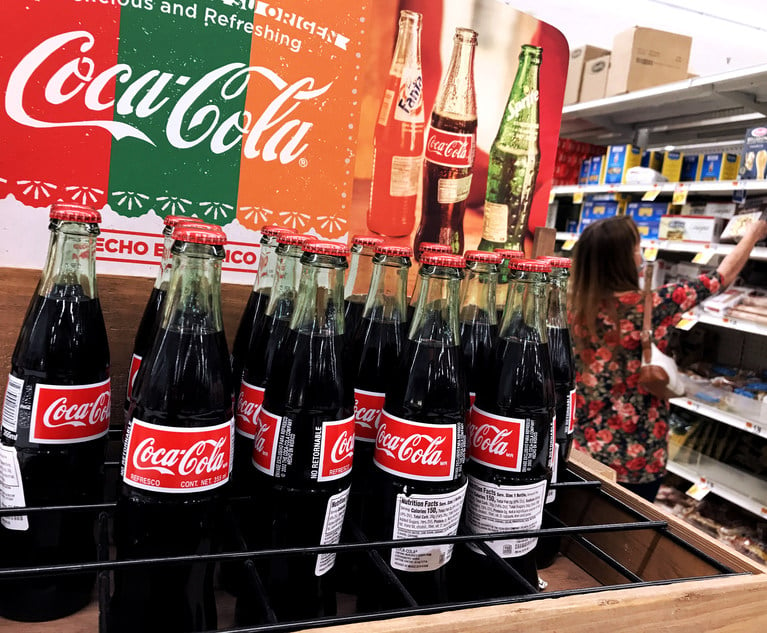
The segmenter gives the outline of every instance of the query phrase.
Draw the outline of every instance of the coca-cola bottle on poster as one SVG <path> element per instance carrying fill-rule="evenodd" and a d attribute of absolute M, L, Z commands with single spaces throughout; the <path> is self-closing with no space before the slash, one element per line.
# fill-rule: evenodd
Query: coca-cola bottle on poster
<path fill-rule="evenodd" d="M 465 264 L 462 256 L 432 254 L 422 256 L 423 287 L 398 368 L 390 383 L 376 436 L 374 462 L 377 469 L 375 486 L 378 499 L 366 513 L 366 532 L 374 539 L 399 539 L 455 535 L 457 531 L 466 488 L 465 468 L 465 426 L 469 400 L 459 341 L 458 305 L 460 284 Z M 451 559 L 453 545 L 446 544 L 421 547 L 391 548 L 387 561 L 419 604 L 433 604 L 446 600 L 445 567 Z M 381 596 L 386 607 L 386 596 Z"/>
<path fill-rule="evenodd" d="M 260 499 L 252 501 L 261 513 L 261 520 L 270 528 L 270 544 L 274 547 L 305 546 L 338 543 L 350 489 L 354 442 L 354 394 L 349 355 L 345 347 L 343 309 L 343 284 L 348 252 L 346 245 L 316 240 L 305 245 L 298 298 L 287 341 L 274 360 L 259 417 L 260 430 L 253 447 L 253 464 L 260 478 L 266 481 L 270 489 L 267 503 Z M 270 557 L 266 582 L 270 603 L 278 619 L 301 619 L 336 613 L 333 570 L 335 553 L 313 556 Z M 238 603 L 255 601 L 258 597 L 240 594 Z"/>
<path fill-rule="evenodd" d="M 546 326 L 547 275 L 551 269 L 547 263 L 530 260 L 512 260 L 507 305 L 491 358 L 480 381 L 469 424 L 469 460 L 467 468 L 469 483 L 464 513 L 465 526 L 472 533 L 506 532 L 540 528 L 547 484 L 551 476 L 554 412 L 554 389 Z M 461 567 L 471 571 L 470 579 L 460 579 L 461 585 L 456 584 L 457 598 L 489 597 L 512 594 L 517 590 L 509 576 L 474 544 L 461 551 Z M 535 590 L 538 584 L 534 550 L 536 538 L 486 541 L 491 549 L 510 563 Z"/>
<path fill-rule="evenodd" d="M 482 237 L 478 249 L 483 250 L 492 250 L 496 248 L 523 249 L 528 220 L 534 194 L 540 159 L 539 138 L 539 74 L 542 52 L 540 47 L 523 44 L 519 59 L 519 66 L 497 134 L 490 150 Z"/>
<path fill-rule="evenodd" d="M 496 285 L 496 304 L 499 324 L 502 319 L 503 314 L 506 304 L 509 276 L 509 265 L 512 260 L 525 258 L 524 252 L 520 250 L 504 249 L 495 249 L 494 252 L 501 255 L 503 260 L 499 268 L 499 272 Z"/>
<path fill-rule="evenodd" d="M 563 479 L 569 457 L 573 435 L 575 419 L 575 366 L 567 315 L 567 286 L 571 261 L 565 257 L 545 257 L 544 259 L 551 267 L 547 322 L 547 330 L 549 342 L 549 351 L 552 363 L 555 395 L 556 429 L 552 483 Z M 539 539 L 537 550 L 538 568 L 545 568 L 553 563 L 559 548 L 561 537 L 550 536 Z M 556 514 L 557 490 L 550 488 L 547 493 L 546 504 Z M 543 527 L 558 527 L 552 520 L 548 522 L 544 516 Z"/>
<path fill-rule="evenodd" d="M 370 230 L 381 235 L 400 237 L 408 236 L 414 227 L 418 190 L 420 183 L 424 137 L 424 125 L 423 82 L 420 49 L 421 14 L 404 9 L 400 14 L 398 35 L 386 87 L 379 111 L 374 133 L 373 146 L 373 168 L 367 224 Z"/>
<path fill-rule="evenodd" d="M 406 335 L 407 282 L 412 253 L 410 247 L 382 244 L 376 247 L 370 290 L 365 306 L 362 320 L 355 336 L 352 348 L 352 364 L 355 375 L 355 455 L 350 514 L 359 524 L 366 504 L 371 499 L 370 484 L 376 435 L 386 392 L 396 372 Z"/>
<path fill-rule="evenodd" d="M 45 266 L 28 308 L 12 356 L 3 406 L 0 452 L 0 506 L 5 507 L 45 506 L 98 503 L 103 500 L 103 468 L 110 415 L 110 359 L 106 330 L 96 287 L 95 254 L 100 214 L 92 208 L 73 204 L 55 203 L 50 212 L 50 239 Z M 95 561 L 94 514 L 86 512 L 48 512 L 7 516 L 1 518 L 2 567 L 32 567 Z M 53 620 L 72 613 L 88 604 L 95 579 L 94 572 L 59 576 L 49 574 L 26 578 L 9 577 L 0 581 L 0 616 L 23 621 Z"/>
<path fill-rule="evenodd" d="M 420 265 L 416 270 L 416 275 L 412 294 L 409 299 L 407 313 L 407 323 L 411 323 L 421 289 L 422 282 L 422 278 L 420 274 Z M 442 253 L 447 254 L 451 253 L 451 248 L 444 244 L 428 242 L 423 242 L 419 245 L 419 249 L 417 261 L 420 262 L 421 257 L 425 254 L 430 253 Z"/>
<path fill-rule="evenodd" d="M 194 218 L 174 215 L 168 215 L 164 217 L 163 240 L 163 251 L 155 282 L 141 318 L 135 339 L 129 368 L 124 409 L 126 417 L 130 405 L 130 401 L 135 380 L 142 360 L 149 350 L 159 326 L 160 321 L 169 283 L 172 259 L 171 248 L 174 242 L 172 235 L 174 228 L 180 224 L 194 224 L 211 227 L 215 226 Z"/>
<path fill-rule="evenodd" d="M 461 289 L 461 305 L 459 314 L 460 328 L 460 338 L 471 404 L 474 404 L 477 389 L 485 368 L 490 361 L 492 348 L 498 332 L 495 292 L 499 266 L 502 260 L 501 255 L 482 251 L 467 251 L 464 255 L 467 265 Z"/>
<path fill-rule="evenodd" d="M 424 156 L 422 210 L 420 222 L 415 239 L 414 252 L 418 252 L 418 245 L 425 240 L 449 245 L 454 253 L 462 253 L 464 249 L 463 218 L 472 178 L 472 171 L 476 148 L 476 136 L 477 120 L 474 81 L 474 54 L 477 41 L 477 32 L 466 28 L 457 28 L 454 37 L 454 45 L 450 64 L 440 86 L 431 115 Z"/>
<path fill-rule="evenodd" d="M 223 232 L 200 227 L 180 225 L 174 231 L 172 275 L 159 329 L 137 375 L 124 440 L 120 487 L 114 521 L 116 554 L 119 560 L 152 557 L 200 555 L 215 553 L 223 498 L 231 472 L 234 428 L 230 363 L 221 312 L 220 279 L 226 238 Z M 120 568 L 114 571 L 114 591 L 109 612 L 111 632 L 159 631 L 204 631 L 216 628 L 217 617 L 213 589 L 214 564 L 208 560 L 174 565 Z"/>
<path fill-rule="evenodd" d="M 372 273 L 372 260 L 374 256 L 376 246 L 384 242 L 381 237 L 358 235 L 352 238 L 349 272 L 345 282 L 344 295 L 345 300 L 344 304 L 345 328 L 347 339 L 351 341 L 361 320 L 364 307 L 368 294 Z"/>
<path fill-rule="evenodd" d="M 234 388 L 234 401 L 237 402 L 245 359 L 254 339 L 260 337 L 263 332 L 265 314 L 274 281 L 274 276 L 276 265 L 277 236 L 281 234 L 292 234 L 293 230 L 273 225 L 266 225 L 261 228 L 260 251 L 258 268 L 256 278 L 239 323 L 232 346 L 232 372 Z"/>

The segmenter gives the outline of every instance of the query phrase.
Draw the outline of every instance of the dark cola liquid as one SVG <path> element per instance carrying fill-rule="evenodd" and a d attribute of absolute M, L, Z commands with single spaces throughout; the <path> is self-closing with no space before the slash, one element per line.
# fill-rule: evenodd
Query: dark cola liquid
<path fill-rule="evenodd" d="M 486 311 L 479 311 L 473 321 L 462 321 L 460 325 L 460 340 L 467 380 L 467 386 L 470 394 L 476 394 L 485 370 L 491 359 L 492 349 L 498 330 L 497 325 L 489 323 L 489 316 Z"/>
<path fill-rule="evenodd" d="M 233 343 L 231 360 L 235 403 L 239 391 L 242 375 L 246 361 L 257 342 L 265 333 L 265 313 L 270 297 L 270 289 L 263 289 L 259 291 L 251 291 L 238 326 Z"/>
<path fill-rule="evenodd" d="M 141 318 L 135 339 L 134 344 L 133 354 L 143 359 L 149 351 L 151 347 L 155 336 L 159 328 L 162 316 L 162 308 L 164 304 L 167 293 L 165 289 L 153 287 Z M 124 407 L 126 414 L 130 406 L 129 397 L 126 396 Z"/>
<path fill-rule="evenodd" d="M 354 295 L 344 301 L 345 334 L 348 340 L 352 341 L 355 337 L 363 316 L 364 308 L 367 297 Z"/>
<path fill-rule="evenodd" d="M 466 206 L 466 199 L 440 203 L 440 181 L 464 178 L 472 173 L 472 167 L 458 168 L 441 165 L 425 160 L 423 179 L 423 210 L 420 224 L 415 237 L 414 252 L 418 253 L 418 246 L 423 242 L 435 242 L 449 245 L 454 253 L 462 253 L 464 249 L 463 220 Z M 431 116 L 431 126 L 446 131 L 465 134 L 475 134 L 478 120 L 456 120 L 433 112 Z M 468 185 L 465 189 L 468 198 Z"/>
<path fill-rule="evenodd" d="M 447 493 L 459 490 L 464 484 L 465 424 L 469 403 L 461 351 L 458 346 L 444 346 L 441 342 L 428 340 L 419 342 L 408 339 L 396 372 L 386 397 L 386 412 L 411 421 L 434 424 L 455 425 L 458 431 L 457 462 L 453 480 L 432 482 L 401 478 L 376 468 L 374 486 L 378 501 L 366 514 L 365 528 L 369 538 L 392 539 L 398 493 L 424 495 Z M 394 571 L 419 604 L 433 604 L 447 600 L 446 570 L 449 564 L 434 570 L 414 572 Z M 367 608 L 383 608 L 401 606 L 400 598 L 388 594 L 388 587 L 372 588 L 374 596 L 363 596 L 362 604 Z M 388 562 L 391 551 L 386 551 L 384 557 Z"/>
<path fill-rule="evenodd" d="M 268 491 L 268 498 L 257 502 L 261 525 L 265 527 L 271 547 L 318 545 L 320 541 L 330 499 L 350 487 L 351 474 L 326 482 L 318 482 L 312 474 L 316 434 L 321 432 L 323 422 L 351 418 L 354 409 L 353 386 L 346 381 L 351 372 L 343 336 L 311 335 L 290 330 L 284 344 L 274 352 L 263 405 L 264 410 L 281 417 L 282 429 L 290 429 L 278 451 L 287 456 L 282 477 L 272 477 L 257 471 L 256 478 Z M 317 556 L 271 557 L 265 564 L 265 579 L 271 605 L 279 619 L 300 619 L 334 614 L 336 610 L 333 569 L 318 577 L 315 573 Z M 241 595 L 237 602 L 238 624 L 246 624 L 256 616 L 251 608 L 256 596 Z M 253 543 L 254 535 L 246 533 L 246 540 Z M 262 526 L 255 535 L 256 541 L 264 531 Z"/>
<path fill-rule="evenodd" d="M 85 297 L 81 286 L 55 286 L 48 297 L 35 296 L 29 305 L 12 358 L 11 375 L 26 381 L 22 390 L 16 435 L 3 426 L 2 444 L 16 447 L 26 506 L 41 506 L 97 503 L 103 501 L 103 467 L 107 437 L 70 444 L 41 444 L 29 442 L 29 435 L 35 384 L 81 385 L 102 382 L 108 377 L 110 364 L 106 332 L 99 300 Z M 95 515 L 88 512 L 49 512 L 27 515 L 29 528 L 25 531 L 0 528 L 3 567 L 36 566 L 78 563 L 97 559 L 94 532 Z M 18 620 L 33 621 L 53 620 L 77 611 L 90 601 L 96 573 L 60 576 L 45 575 L 34 578 L 14 578 L 0 581 L 0 615 Z"/>
<path fill-rule="evenodd" d="M 179 427 L 203 427 L 216 425 L 231 419 L 231 371 L 226 340 L 223 332 L 203 334 L 161 330 L 152 351 L 144 362 L 137 378 L 131 418 L 157 425 Z M 115 513 L 115 542 L 118 559 L 208 554 L 215 553 L 223 508 L 221 501 L 227 485 L 200 493 L 178 494 L 147 491 L 122 483 Z M 214 564 L 209 562 L 188 564 L 120 569 L 114 572 L 114 592 L 110 608 L 110 632 L 156 631 L 169 632 L 205 631 L 216 628 L 216 612 L 213 585 Z"/>
<path fill-rule="evenodd" d="M 491 361 L 488 365 L 475 403 L 477 407 L 487 412 L 506 417 L 526 419 L 530 434 L 525 441 L 524 453 L 528 455 L 523 472 L 511 472 L 493 468 L 470 460 L 467 467 L 468 474 L 486 483 L 507 486 L 535 484 L 550 478 L 549 456 L 553 439 L 551 430 L 554 399 L 553 382 L 550 370 L 548 345 L 536 342 L 533 334 L 527 339 L 499 338 L 494 346 Z M 460 548 L 451 582 L 451 588 L 457 600 L 510 595 L 525 591 L 485 555 L 477 553 L 467 548 Z M 535 554 L 534 549 L 520 556 L 505 558 L 506 562 L 513 566 L 531 586 L 537 587 L 538 580 Z"/>

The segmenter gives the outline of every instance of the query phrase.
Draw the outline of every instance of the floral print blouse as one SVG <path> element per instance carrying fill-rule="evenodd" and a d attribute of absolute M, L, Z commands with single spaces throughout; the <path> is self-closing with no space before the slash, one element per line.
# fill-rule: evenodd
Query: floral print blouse
<path fill-rule="evenodd" d="M 573 446 L 589 453 L 596 459 L 617 471 L 617 481 L 625 483 L 648 483 L 664 476 L 667 457 L 669 403 L 651 395 L 638 384 L 641 361 L 640 333 L 643 325 L 644 296 L 639 290 L 616 294 L 615 307 L 616 323 L 607 310 L 601 309 L 597 317 L 596 334 L 589 336 L 582 324 L 570 323 L 575 342 L 576 378 L 576 423 Z M 681 314 L 720 289 L 721 277 L 714 272 L 711 276 L 702 275 L 695 280 L 666 285 L 653 292 L 653 339 L 659 350 L 665 353 L 669 331 L 681 319 Z"/>

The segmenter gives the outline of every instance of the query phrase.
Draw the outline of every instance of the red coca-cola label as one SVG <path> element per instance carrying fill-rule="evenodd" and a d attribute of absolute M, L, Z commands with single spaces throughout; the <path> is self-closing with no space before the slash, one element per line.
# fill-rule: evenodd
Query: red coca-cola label
<path fill-rule="evenodd" d="M 374 460 L 377 466 L 383 470 L 398 477 L 427 481 L 449 481 L 455 478 L 457 443 L 457 428 L 453 425 L 437 425 L 411 421 L 392 415 L 383 410 L 376 437 Z"/>
<path fill-rule="evenodd" d="M 320 456 L 319 471 L 317 481 L 329 481 L 341 478 L 351 471 L 352 467 L 355 435 L 355 418 L 351 416 L 342 420 L 323 422 L 319 454 Z"/>
<path fill-rule="evenodd" d="M 254 443 L 252 457 L 252 462 L 255 467 L 262 472 L 269 475 L 274 475 L 277 452 L 277 446 L 280 435 L 281 417 L 270 412 L 261 407 L 256 419 L 256 425 L 254 431 Z"/>
<path fill-rule="evenodd" d="M 373 392 L 357 389 L 355 389 L 355 435 L 357 440 L 367 442 L 374 442 L 376 438 L 376 434 L 385 400 L 385 393 Z"/>
<path fill-rule="evenodd" d="M 476 134 L 466 134 L 451 132 L 432 127 L 430 127 L 425 152 L 425 159 L 433 163 L 456 168 L 469 168 L 473 165 L 476 147 Z"/>
<path fill-rule="evenodd" d="M 567 401 L 567 409 L 566 413 L 567 419 L 567 428 L 566 433 L 570 434 L 574 432 L 576 417 L 576 413 L 575 396 L 576 392 L 574 388 L 569 393 Z"/>
<path fill-rule="evenodd" d="M 516 472 L 521 472 L 525 435 L 525 419 L 509 418 L 489 413 L 475 407 L 471 408 L 469 430 L 469 457 L 476 462 L 494 468 Z"/>
<path fill-rule="evenodd" d="M 128 377 L 127 388 L 127 398 L 130 399 L 132 395 L 136 376 L 139 370 L 142 361 L 142 357 L 135 354 L 133 354 L 131 360 Z"/>
<path fill-rule="evenodd" d="M 101 382 L 78 386 L 62 385 L 36 384 L 35 389 L 30 426 L 29 441 L 44 444 L 62 444 L 88 441 L 105 435 L 109 427 L 111 398 L 110 379 Z"/>
<path fill-rule="evenodd" d="M 257 387 L 242 380 L 236 411 L 235 420 L 237 433 L 248 438 L 254 438 L 258 428 L 257 418 L 261 409 L 265 391 L 263 387 Z"/>
<path fill-rule="evenodd" d="M 185 428 L 162 426 L 134 419 L 131 423 L 125 447 L 123 463 L 123 481 L 128 485 L 147 490 L 174 493 L 194 493 L 222 486 L 228 481 L 231 472 L 233 441 L 233 420 L 210 427 Z"/>

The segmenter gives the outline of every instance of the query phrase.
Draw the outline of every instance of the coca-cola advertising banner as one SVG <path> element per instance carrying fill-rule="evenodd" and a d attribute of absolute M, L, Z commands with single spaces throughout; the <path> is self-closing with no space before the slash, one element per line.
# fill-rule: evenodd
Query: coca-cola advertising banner
<path fill-rule="evenodd" d="M 98 243 L 99 271 L 152 275 L 161 253 L 161 218 L 168 214 L 195 216 L 226 227 L 230 242 L 224 270 L 253 273 L 258 254 L 256 230 L 266 223 L 275 223 L 334 239 L 346 238 L 360 109 L 358 85 L 362 69 L 368 6 L 352 0 L 176 0 L 7 0 L 0 9 L 0 84 L 4 97 L 0 120 L 3 149 L 0 162 L 0 230 L 3 234 L 0 266 L 40 267 L 45 256 L 38 243 L 46 243 L 47 208 L 58 199 L 89 204 L 103 211 L 102 236 Z"/>

